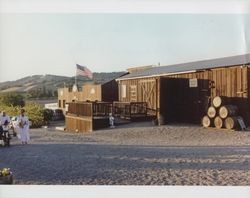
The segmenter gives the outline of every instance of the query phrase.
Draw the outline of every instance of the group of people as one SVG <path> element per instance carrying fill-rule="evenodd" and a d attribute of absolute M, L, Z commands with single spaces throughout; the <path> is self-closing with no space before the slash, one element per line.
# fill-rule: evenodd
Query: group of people
<path fill-rule="evenodd" d="M 16 127 L 18 134 L 18 136 L 22 144 L 27 144 L 30 139 L 29 132 L 29 121 L 27 116 L 25 116 L 25 110 L 23 109 L 21 109 L 20 114 L 18 117 L 17 121 L 17 125 Z M 4 111 L 0 112 L 0 130 L 1 136 L 4 131 L 8 131 L 9 129 L 9 123 L 11 122 L 10 117 L 5 113 L 7 112 Z"/>

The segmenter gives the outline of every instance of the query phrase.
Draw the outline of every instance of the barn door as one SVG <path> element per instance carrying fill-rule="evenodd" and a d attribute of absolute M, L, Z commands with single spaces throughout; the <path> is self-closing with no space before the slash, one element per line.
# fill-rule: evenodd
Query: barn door
<path fill-rule="evenodd" d="M 140 98 L 140 102 L 147 102 L 147 106 L 149 109 L 153 109 L 156 110 L 156 80 L 154 79 L 149 79 L 145 80 L 141 80 L 140 79 L 139 84 L 141 88 Z"/>
<path fill-rule="evenodd" d="M 163 114 L 165 118 L 166 122 L 180 122 L 199 123 L 201 118 L 204 113 L 205 105 L 207 98 L 208 93 L 209 95 L 209 87 L 208 89 L 209 84 L 207 80 L 190 79 L 180 78 L 167 78 L 162 80 L 161 85 L 161 97 L 160 102 L 161 114 Z"/>

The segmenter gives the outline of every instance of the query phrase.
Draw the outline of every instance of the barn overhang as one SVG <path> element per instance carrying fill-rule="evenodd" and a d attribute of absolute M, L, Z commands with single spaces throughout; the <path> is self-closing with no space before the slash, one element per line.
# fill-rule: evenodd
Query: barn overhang
<path fill-rule="evenodd" d="M 196 70 L 190 70 L 192 71 L 179 72 L 169 73 L 159 74 L 147 76 L 134 77 L 126 78 L 119 78 L 115 80 L 117 81 L 132 80 L 136 79 L 151 78 L 155 78 L 164 76 L 168 76 L 182 74 L 193 73 L 198 71 Z"/>

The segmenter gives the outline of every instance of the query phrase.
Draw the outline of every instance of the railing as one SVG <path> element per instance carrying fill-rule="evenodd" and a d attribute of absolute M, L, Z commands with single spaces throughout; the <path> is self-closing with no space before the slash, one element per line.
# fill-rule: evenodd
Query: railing
<path fill-rule="evenodd" d="M 71 102 L 67 103 L 68 109 L 65 116 L 66 124 L 66 128 L 68 131 L 83 132 L 89 132 L 99 128 L 101 128 L 109 126 L 109 119 L 108 117 L 111 112 L 114 116 L 128 119 L 133 120 L 136 118 L 147 118 L 147 102 L 126 102 L 128 103 L 120 102 L 113 102 L 115 103 L 107 102 Z"/>
<path fill-rule="evenodd" d="M 92 117 L 92 103 L 84 102 L 70 102 L 72 103 L 68 103 L 68 109 L 67 114 L 71 114 L 79 116 L 85 116 Z"/>
<path fill-rule="evenodd" d="M 130 119 L 134 117 L 146 117 L 147 115 L 147 103 L 145 102 L 114 102 L 113 105 L 113 112 L 114 116 L 128 118 Z"/>
<path fill-rule="evenodd" d="M 113 109 L 113 104 L 110 102 L 96 102 L 92 103 L 93 107 L 92 105 L 93 109 L 93 116 L 109 116 L 110 112 L 111 114 Z"/>
<path fill-rule="evenodd" d="M 111 112 L 115 117 L 119 117 L 129 119 L 140 117 L 142 118 L 152 114 L 153 109 L 148 109 L 147 106 L 147 102 L 112 102 L 114 103 L 108 102 L 70 102 L 72 103 L 68 103 L 68 109 L 67 114 L 69 115 L 73 115 L 81 117 L 108 117 Z"/>
<path fill-rule="evenodd" d="M 108 116 L 110 112 L 111 114 L 112 112 L 112 103 L 106 102 L 70 102 L 72 103 L 68 103 L 68 109 L 67 114 L 71 114 L 79 116 L 93 117 L 94 116 Z"/>

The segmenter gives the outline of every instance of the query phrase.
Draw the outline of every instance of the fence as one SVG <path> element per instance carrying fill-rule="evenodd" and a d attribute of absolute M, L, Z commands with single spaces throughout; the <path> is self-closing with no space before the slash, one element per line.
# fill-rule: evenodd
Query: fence
<path fill-rule="evenodd" d="M 123 118 L 128 119 L 132 119 L 142 117 L 140 118 L 147 117 L 147 103 L 145 102 L 114 102 L 113 105 L 113 112 L 114 116 Z"/>
<path fill-rule="evenodd" d="M 66 128 L 68 131 L 83 132 L 90 132 L 96 129 L 108 126 L 109 125 L 108 118 L 109 114 L 112 113 L 112 103 L 108 102 L 71 102 L 73 103 L 68 103 L 68 110 L 66 113 L 66 119 L 65 117 L 66 124 Z"/>
<path fill-rule="evenodd" d="M 112 103 L 108 102 L 71 102 L 73 103 L 68 103 L 68 109 L 67 114 L 86 117 L 104 116 L 108 116 L 110 112 L 111 114 L 112 112 Z"/>

